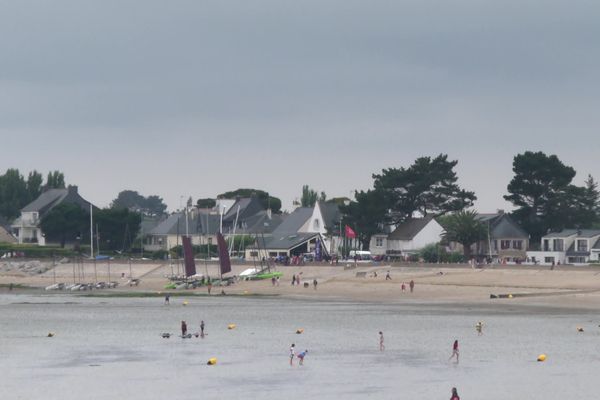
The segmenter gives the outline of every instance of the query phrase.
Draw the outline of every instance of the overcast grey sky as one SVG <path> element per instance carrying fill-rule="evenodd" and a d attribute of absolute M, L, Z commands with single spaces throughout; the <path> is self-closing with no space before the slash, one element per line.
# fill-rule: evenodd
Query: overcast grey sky
<path fill-rule="evenodd" d="M 511 177 L 512 156 L 529 149 L 554 153 L 578 171 L 577 182 L 582 183 L 588 172 L 600 179 L 600 23 L 600 2 L 543 0 L 461 1 L 246 0 L 134 1 L 52 1 L 0 1 L 0 169 L 15 167 L 23 171 L 64 170 L 67 182 L 78 185 L 84 198 L 104 207 L 124 188 L 162 196 L 172 210 L 178 208 L 181 196 L 208 197 L 240 187 L 259 187 L 281 198 L 288 210 L 305 183 L 332 196 L 348 196 L 352 190 L 372 187 L 371 174 L 384 168 L 407 166 L 418 156 L 445 153 L 458 161 L 459 184 L 477 193 L 479 212 L 509 207 L 501 198 Z"/>

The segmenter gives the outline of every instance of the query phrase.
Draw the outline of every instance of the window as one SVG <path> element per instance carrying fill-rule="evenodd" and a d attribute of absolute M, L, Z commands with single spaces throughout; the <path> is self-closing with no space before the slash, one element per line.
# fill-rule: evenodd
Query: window
<path fill-rule="evenodd" d="M 501 250 L 510 249 L 511 240 L 501 240 Z"/>
<path fill-rule="evenodd" d="M 258 257 L 258 251 L 251 251 L 250 253 L 250 257 Z"/>
<path fill-rule="evenodd" d="M 320 225 L 319 222 L 319 220 L 317 219 L 315 219 L 313 225 L 315 230 L 318 230 Z"/>
<path fill-rule="evenodd" d="M 555 260 L 554 257 L 545 257 L 544 259 L 544 263 L 549 264 L 554 264 Z"/>
<path fill-rule="evenodd" d="M 578 241 L 577 239 L 577 251 L 582 252 L 587 252 L 588 250 L 587 240 L 583 239 L 579 239 Z"/>
<path fill-rule="evenodd" d="M 383 238 L 381 237 L 376 237 L 376 247 L 383 247 Z"/>
<path fill-rule="evenodd" d="M 544 239 L 543 242 L 543 251 L 550 251 L 549 245 L 549 241 L 548 239 Z"/>
<path fill-rule="evenodd" d="M 574 256 L 576 257 L 570 257 L 568 258 L 568 262 L 572 264 L 585 263 L 586 263 L 586 258 L 584 257 L 578 256 Z"/>
<path fill-rule="evenodd" d="M 513 239 L 512 244 L 513 249 L 520 250 L 522 250 L 522 241 L 520 240 L 514 240 Z"/>
<path fill-rule="evenodd" d="M 564 240 L 562 239 L 554 239 L 553 242 L 553 250 L 556 251 L 564 251 Z"/>

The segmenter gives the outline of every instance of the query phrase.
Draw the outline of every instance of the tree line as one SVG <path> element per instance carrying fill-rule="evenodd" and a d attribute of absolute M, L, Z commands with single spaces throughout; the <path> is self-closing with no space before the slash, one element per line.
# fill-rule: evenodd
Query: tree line
<path fill-rule="evenodd" d="M 447 239 L 475 243 L 485 232 L 477 221 L 475 212 L 466 210 L 473 207 L 477 198 L 474 192 L 460 187 L 455 169 L 458 161 L 448 159 L 447 155 L 441 154 L 435 157 L 419 157 L 408 167 L 385 169 L 373 176 L 373 187 L 365 191 L 355 191 L 355 198 L 347 205 L 341 205 L 344 222 L 355 230 L 364 248 L 368 248 L 371 236 L 382 231 L 385 226 L 396 225 L 418 217 L 431 215 L 435 217 L 448 216 L 439 220 L 446 229 Z M 502 197 L 513 204 L 515 208 L 511 215 L 530 236 L 531 243 L 537 244 L 545 234 L 568 228 L 582 229 L 600 227 L 600 197 L 596 181 L 590 174 L 582 187 L 573 183 L 576 171 L 559 160 L 556 155 L 528 151 L 513 157 L 513 177 L 507 187 L 507 194 Z"/>

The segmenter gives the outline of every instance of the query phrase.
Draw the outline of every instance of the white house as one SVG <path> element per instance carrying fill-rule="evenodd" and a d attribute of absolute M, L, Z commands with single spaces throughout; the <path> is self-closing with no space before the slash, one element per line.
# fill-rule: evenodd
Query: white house
<path fill-rule="evenodd" d="M 338 233 L 340 229 L 341 214 L 339 208 L 335 203 L 321 202 L 316 202 L 311 215 L 298 230 L 299 233 L 319 233 L 321 236 L 325 247 L 330 254 L 335 253 L 341 242 L 340 237 Z"/>
<path fill-rule="evenodd" d="M 79 195 L 77 186 L 70 186 L 65 189 L 50 189 L 45 191 L 36 199 L 24 207 L 21 211 L 21 215 L 13 222 L 11 226 L 19 243 L 34 243 L 42 246 L 46 244 L 45 236 L 42 233 L 40 225 L 41 220 L 55 207 L 60 204 L 67 203 L 78 205 L 84 210 L 89 211 L 90 203 Z"/>
<path fill-rule="evenodd" d="M 397 255 L 406 255 L 416 253 L 424 247 L 433 243 L 438 243 L 444 230 L 440 224 L 431 216 L 421 218 L 416 218 L 408 221 L 397 226 L 395 230 L 389 234 L 377 234 L 372 236 L 370 244 L 370 250 L 373 255 L 386 255 L 390 256 Z"/>
<path fill-rule="evenodd" d="M 596 263 L 600 262 L 600 230 L 587 230 L 567 229 L 560 232 L 551 233 L 541 238 L 541 251 L 528 251 L 527 256 L 529 260 L 536 263 L 548 265 L 555 264 L 583 264 Z"/>

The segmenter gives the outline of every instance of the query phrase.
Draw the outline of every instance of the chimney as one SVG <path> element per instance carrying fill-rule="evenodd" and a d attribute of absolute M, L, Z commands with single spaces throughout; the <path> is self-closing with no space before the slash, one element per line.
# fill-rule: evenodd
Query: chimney
<path fill-rule="evenodd" d="M 69 194 L 77 194 L 78 192 L 78 187 L 75 185 L 69 185 L 67 189 Z"/>

